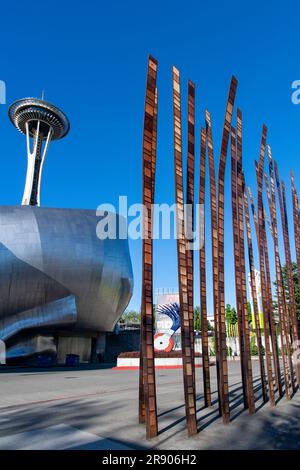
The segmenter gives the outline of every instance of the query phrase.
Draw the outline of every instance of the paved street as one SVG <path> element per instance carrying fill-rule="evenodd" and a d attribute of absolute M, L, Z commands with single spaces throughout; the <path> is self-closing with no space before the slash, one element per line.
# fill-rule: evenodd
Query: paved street
<path fill-rule="evenodd" d="M 215 368 L 211 367 L 213 396 L 213 408 L 203 408 L 202 369 L 197 369 L 197 397 L 199 434 L 192 438 L 187 438 L 184 414 L 182 377 L 182 370 L 157 370 L 158 409 L 159 417 L 159 436 L 151 441 L 145 440 L 145 428 L 137 423 L 138 397 L 138 372 L 107 369 L 57 370 L 37 371 L 33 369 L 8 372 L 0 371 L 0 449 L 126 449 L 130 448 L 185 449 L 300 449 L 300 392 L 289 402 L 284 398 L 279 401 L 275 409 L 271 408 L 269 404 L 262 406 L 259 379 L 258 362 L 253 360 L 257 413 L 251 417 L 242 408 L 240 369 L 239 362 L 229 362 L 230 379 L 231 423 L 225 426 L 217 414 Z"/>

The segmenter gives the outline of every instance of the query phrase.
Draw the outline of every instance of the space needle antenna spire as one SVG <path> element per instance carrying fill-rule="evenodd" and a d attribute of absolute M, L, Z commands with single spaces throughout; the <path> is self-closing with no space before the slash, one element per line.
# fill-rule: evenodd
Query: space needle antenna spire
<path fill-rule="evenodd" d="M 42 91 L 42 99 L 32 98 L 27 98 L 15 101 L 9 108 L 9 117 L 14 126 L 22 133 L 26 135 L 27 149 L 27 169 L 25 185 L 22 202 L 22 205 L 27 205 L 40 206 L 41 179 L 43 166 L 50 142 L 64 137 L 69 132 L 70 126 L 68 118 L 59 108 L 44 100 L 44 91 Z"/>

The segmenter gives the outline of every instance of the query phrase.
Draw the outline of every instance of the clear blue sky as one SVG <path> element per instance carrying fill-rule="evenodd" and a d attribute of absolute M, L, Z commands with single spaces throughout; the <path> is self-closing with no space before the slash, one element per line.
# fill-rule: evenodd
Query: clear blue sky
<path fill-rule="evenodd" d="M 158 164 L 156 202 L 174 202 L 172 115 L 171 88 L 171 67 L 174 63 L 181 70 L 184 101 L 187 78 L 191 78 L 196 83 L 197 133 L 203 121 L 203 110 L 208 107 L 212 116 L 216 158 L 219 154 L 221 129 L 230 78 L 233 73 L 239 80 L 237 101 L 243 112 L 244 122 L 244 160 L 246 177 L 255 192 L 254 158 L 258 158 L 261 126 L 264 121 L 267 125 L 274 158 L 278 160 L 281 176 L 289 183 L 289 168 L 294 168 L 299 193 L 300 106 L 291 104 L 291 82 L 300 78 L 299 55 L 299 6 L 296 2 L 258 1 L 156 1 L 63 1 L 33 2 L 7 2 L 1 5 L 1 29 L 0 79 L 7 83 L 7 102 L 26 96 L 38 96 L 45 89 L 46 98 L 64 109 L 71 121 L 71 132 L 63 141 L 53 143 L 45 163 L 42 193 L 42 205 L 52 207 L 77 207 L 94 209 L 102 202 L 116 203 L 119 195 L 128 195 L 129 203 L 141 202 L 141 147 L 146 67 L 148 52 L 159 60 L 158 88 L 159 94 Z M 24 138 L 16 132 L 7 119 L 7 105 L 0 105 L 0 114 L 1 204 L 17 204 L 21 201 L 26 167 Z M 156 241 L 155 248 L 154 287 L 177 287 L 177 274 L 175 243 L 171 241 Z M 227 170 L 226 231 L 226 301 L 234 304 L 234 289 L 229 174 Z M 135 279 L 135 291 L 130 307 L 140 308 L 140 242 L 130 242 Z M 199 304 L 198 277 L 196 273 L 196 304 Z M 212 313 L 211 294 L 207 305 Z M 288 183 L 288 201 L 291 202 Z M 209 287 L 211 272 L 208 268 Z M 199 138 L 197 134 L 197 158 Z"/>

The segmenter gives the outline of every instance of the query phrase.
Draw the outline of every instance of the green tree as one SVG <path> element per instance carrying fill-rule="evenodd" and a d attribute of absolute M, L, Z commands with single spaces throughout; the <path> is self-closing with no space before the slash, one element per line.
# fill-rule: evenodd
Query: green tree
<path fill-rule="evenodd" d="M 196 306 L 194 309 L 194 329 L 200 331 L 201 329 L 201 311 L 199 306 Z M 207 330 L 212 332 L 213 330 L 214 332 L 214 328 L 211 323 L 207 320 Z"/>
<path fill-rule="evenodd" d="M 232 308 L 230 304 L 227 304 L 225 310 L 225 316 L 227 327 L 228 334 L 232 337 L 236 337 L 237 335 L 237 314 L 235 309 L 233 306 Z"/>
<path fill-rule="evenodd" d="M 256 340 L 255 336 L 251 336 L 250 342 L 251 356 L 257 356 L 258 354 L 258 348 L 256 344 Z"/>
<path fill-rule="evenodd" d="M 125 311 L 120 319 L 120 323 L 126 324 L 131 323 L 140 323 L 141 317 L 141 313 L 134 310 L 128 310 L 126 311 Z"/>
<path fill-rule="evenodd" d="M 197 305 L 194 309 L 194 330 L 201 330 L 201 324 L 200 307 L 198 306 Z"/>
<path fill-rule="evenodd" d="M 247 304 L 248 318 L 249 326 L 253 325 L 252 324 L 252 307 L 250 302 L 247 302 Z"/>
<path fill-rule="evenodd" d="M 293 262 L 292 264 L 292 268 L 293 280 L 295 288 L 295 294 L 297 313 L 298 320 L 300 321 L 300 291 L 298 275 L 297 263 Z M 284 286 L 285 288 L 285 292 L 287 301 L 289 301 L 289 292 L 288 288 L 287 271 L 286 265 L 285 264 L 282 268 Z M 274 307 L 276 311 L 278 310 L 277 293 L 277 283 L 275 280 L 274 284 L 276 288 L 276 299 L 274 303 Z"/>

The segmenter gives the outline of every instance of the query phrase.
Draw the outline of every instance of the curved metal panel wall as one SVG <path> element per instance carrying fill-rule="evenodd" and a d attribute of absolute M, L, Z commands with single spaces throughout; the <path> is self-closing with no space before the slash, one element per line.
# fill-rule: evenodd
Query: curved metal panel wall
<path fill-rule="evenodd" d="M 13 329 L 13 324 L 7 317 L 19 319 L 21 313 L 36 315 L 37 309 L 43 316 L 43 310 L 50 312 L 46 304 L 71 296 L 75 297 L 77 316 L 74 327 L 74 312 L 70 317 L 70 327 L 77 330 L 112 331 L 131 298 L 133 286 L 133 275 L 127 240 L 98 240 L 96 233 L 96 226 L 100 219 L 94 211 L 86 210 L 44 208 L 29 206 L 0 206 L 0 323 L 8 325 Z M 36 326 L 43 329 L 42 321 L 37 321 Z M 34 317 L 27 323 L 32 327 L 34 323 Z M 57 328 L 61 325 L 58 317 Z"/>

